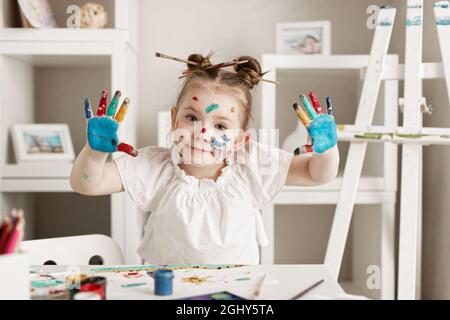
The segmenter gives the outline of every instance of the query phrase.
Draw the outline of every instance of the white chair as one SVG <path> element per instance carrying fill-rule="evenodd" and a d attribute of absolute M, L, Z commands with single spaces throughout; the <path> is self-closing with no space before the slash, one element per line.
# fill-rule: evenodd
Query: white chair
<path fill-rule="evenodd" d="M 65 237 L 25 241 L 21 245 L 21 250 L 27 252 L 31 266 L 32 265 L 56 264 L 59 265 L 94 265 L 98 264 L 109 265 L 119 265 L 123 264 L 123 256 L 120 248 L 114 240 L 104 235 L 84 235 L 80 236 Z"/>

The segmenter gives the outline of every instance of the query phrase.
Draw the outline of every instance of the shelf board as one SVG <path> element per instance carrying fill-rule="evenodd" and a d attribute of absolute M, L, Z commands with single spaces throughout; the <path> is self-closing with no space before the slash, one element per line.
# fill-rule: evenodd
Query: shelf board
<path fill-rule="evenodd" d="M 301 187 L 299 186 L 287 186 L 283 187 L 283 192 L 296 192 L 309 191 L 307 192 L 316 191 L 340 191 L 343 181 L 343 177 L 338 175 L 338 176 L 330 182 L 322 185 L 316 186 Z M 384 178 L 379 176 L 361 176 L 359 183 L 358 190 L 365 191 L 384 191 Z"/>
<path fill-rule="evenodd" d="M 13 28 L 0 28 L 0 54 L 21 60 L 36 66 L 61 66 L 65 65 L 76 66 L 108 65 L 117 43 L 126 46 L 132 49 L 129 39 L 129 32 L 125 30 L 107 29 L 63 29 L 59 28 L 49 29 Z"/>
<path fill-rule="evenodd" d="M 311 67 L 312 68 L 298 69 L 277 69 L 277 79 L 289 80 L 294 79 L 316 78 L 339 77 L 345 77 L 346 81 L 356 80 L 360 80 L 360 70 L 356 69 L 326 69 L 315 67 L 317 68 Z"/>
<path fill-rule="evenodd" d="M 281 69 L 323 69 L 327 70 L 340 69 L 354 69 L 359 70 L 363 67 L 367 66 L 369 61 L 370 55 L 302 55 L 298 55 L 294 54 L 290 55 L 284 54 L 264 54 L 263 57 L 264 64 L 274 69 L 277 69 L 277 73 Z M 387 54 L 387 63 L 393 63 L 397 61 L 399 55 L 391 54 Z"/>
<path fill-rule="evenodd" d="M 0 182 L 0 192 L 19 193 L 49 192 L 74 192 L 70 186 L 69 179 L 2 179 Z"/>
<path fill-rule="evenodd" d="M 110 66 L 111 62 L 110 56 L 104 55 L 61 55 L 44 55 L 24 54 L 19 55 L 10 55 L 15 59 L 22 61 L 35 67 L 105 67 Z"/>
<path fill-rule="evenodd" d="M 1 178 L 0 181 L 0 192 L 15 192 L 19 193 L 36 192 L 73 192 L 69 181 L 72 163 L 46 162 L 41 163 L 9 164 L 0 167 Z"/>
<path fill-rule="evenodd" d="M 323 185 L 311 187 L 301 187 L 287 186 L 283 187 L 282 191 L 277 195 L 273 201 L 273 205 L 334 205 L 338 202 L 340 194 L 343 179 L 341 176 L 328 183 Z M 391 204 L 395 203 L 396 197 L 396 190 L 392 190 L 384 189 L 384 179 L 381 177 L 361 177 L 355 201 L 356 204 L 364 204 L 368 205 L 381 204 Z"/>
<path fill-rule="evenodd" d="M 71 170 L 73 163 L 62 163 L 44 162 L 42 163 L 18 164 L 8 164 L 0 167 L 0 173 L 2 179 L 23 179 L 27 180 L 36 179 L 69 179 Z"/>
<path fill-rule="evenodd" d="M 72 163 L 46 163 L 38 164 L 9 164 L 0 167 L 1 178 L 0 183 L 0 190 L 4 192 L 72 192 L 69 181 Z M 316 205 L 336 204 L 339 197 L 342 181 L 342 177 L 338 177 L 330 183 L 324 185 L 313 187 L 298 187 L 286 186 L 274 200 L 274 205 L 303 204 L 318 204 Z M 374 204 L 395 202 L 396 190 L 384 190 L 384 179 L 380 177 L 362 177 L 359 184 L 359 188 L 356 199 L 356 204 Z"/>
<path fill-rule="evenodd" d="M 80 42 L 78 41 L 89 42 L 129 42 L 129 33 L 127 30 L 109 29 L 80 29 L 58 28 L 41 29 L 27 28 L 0 28 L 0 41 L 31 41 L 35 42 L 42 41 Z"/>

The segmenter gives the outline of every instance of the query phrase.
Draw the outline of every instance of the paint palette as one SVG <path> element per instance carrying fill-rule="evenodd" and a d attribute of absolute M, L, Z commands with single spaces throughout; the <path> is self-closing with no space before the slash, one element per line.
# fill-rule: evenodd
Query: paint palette
<path fill-rule="evenodd" d="M 32 299 L 68 299 L 66 290 L 65 277 L 70 274 L 66 272 L 48 274 L 44 273 L 38 273 L 34 272 L 30 274 L 30 294 Z"/>
<path fill-rule="evenodd" d="M 250 267 L 243 267 L 238 269 L 218 270 L 192 269 L 180 270 L 174 270 L 174 287 L 196 287 L 227 288 L 252 285 L 250 286 L 254 286 L 258 284 L 262 276 L 261 272 Z M 266 277 L 265 284 L 276 284 L 279 282 L 274 279 Z"/>

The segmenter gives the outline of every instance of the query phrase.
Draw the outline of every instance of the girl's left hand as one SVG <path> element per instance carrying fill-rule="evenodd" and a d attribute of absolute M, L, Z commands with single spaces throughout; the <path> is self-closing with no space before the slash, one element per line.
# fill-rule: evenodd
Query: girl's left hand
<path fill-rule="evenodd" d="M 297 155 L 313 152 L 321 154 L 337 145 L 337 133 L 335 120 L 333 114 L 333 106 L 330 97 L 326 97 L 327 110 L 322 111 L 322 108 L 315 94 L 312 91 L 309 95 L 311 101 L 304 95 L 300 95 L 300 99 L 307 112 L 307 114 L 297 103 L 294 104 L 294 108 L 303 124 L 304 124 L 309 134 L 309 139 L 310 143 L 298 148 L 293 152 Z"/>
<path fill-rule="evenodd" d="M 106 91 L 103 90 L 96 116 L 93 115 L 90 99 L 86 97 L 85 104 L 85 110 L 87 122 L 87 141 L 91 149 L 100 152 L 109 153 L 118 152 L 124 152 L 134 157 L 138 156 L 138 151 L 132 146 L 122 142 L 119 140 L 118 133 L 119 126 L 124 119 L 130 102 L 127 97 L 118 111 L 117 110 L 121 93 L 117 91 L 110 103 L 108 107 L 106 107 L 108 95 Z"/>

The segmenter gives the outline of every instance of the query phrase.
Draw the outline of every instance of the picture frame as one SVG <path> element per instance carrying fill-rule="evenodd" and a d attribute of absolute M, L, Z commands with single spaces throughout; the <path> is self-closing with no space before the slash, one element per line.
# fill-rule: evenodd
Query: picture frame
<path fill-rule="evenodd" d="M 44 28 L 56 28 L 56 23 L 48 0 L 18 0 L 21 16 L 23 27 Z"/>
<path fill-rule="evenodd" d="M 276 54 L 296 54 L 319 55 L 331 55 L 331 22 L 324 20 L 322 21 L 310 21 L 300 22 L 278 23 L 276 26 Z"/>
<path fill-rule="evenodd" d="M 41 161 L 73 162 L 75 156 L 68 124 L 17 124 L 12 127 L 11 131 L 14 150 L 17 162 L 19 163 Z"/>

